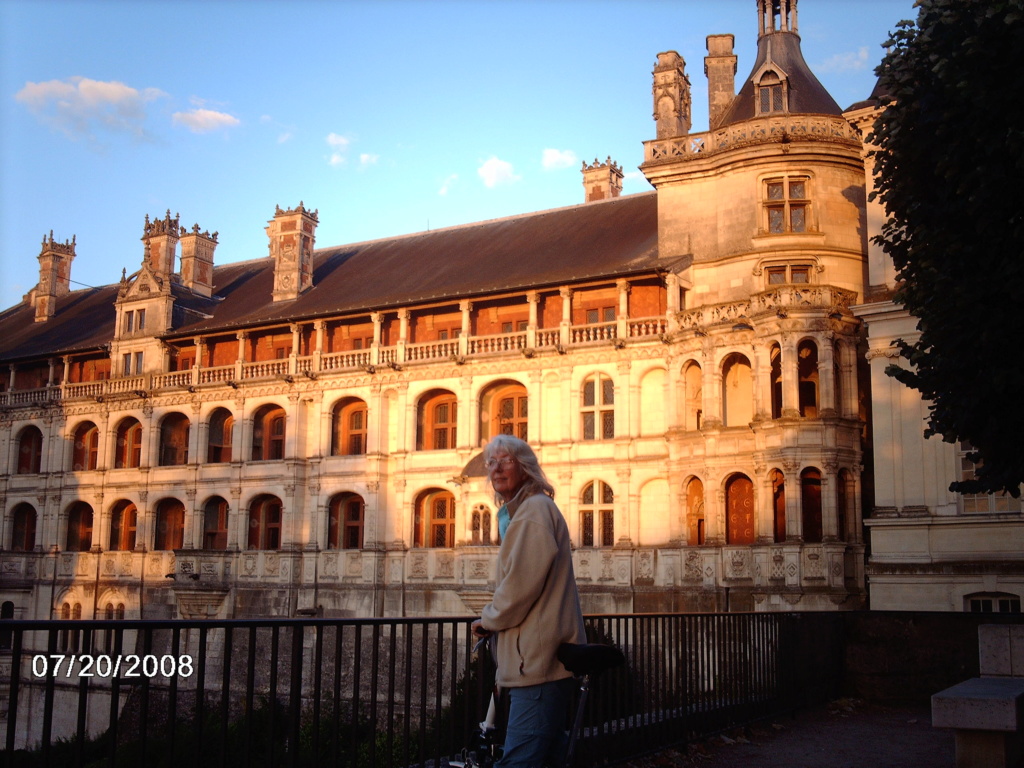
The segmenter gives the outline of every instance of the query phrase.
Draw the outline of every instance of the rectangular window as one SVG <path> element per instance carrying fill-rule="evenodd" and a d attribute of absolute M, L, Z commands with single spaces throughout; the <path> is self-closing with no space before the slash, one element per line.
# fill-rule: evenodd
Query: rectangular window
<path fill-rule="evenodd" d="M 130 353 L 123 354 L 123 365 L 122 369 L 125 376 L 131 375 L 131 371 L 132 357 Z"/>
<path fill-rule="evenodd" d="M 764 181 L 764 202 L 766 231 L 771 234 L 800 233 L 808 231 L 809 221 L 808 179 L 804 177 L 788 177 L 781 179 L 773 179 Z"/>
<path fill-rule="evenodd" d="M 143 372 L 143 352 L 135 352 L 135 374 L 138 375 Z"/>
<path fill-rule="evenodd" d="M 146 309 L 138 309 L 137 312 L 137 327 L 138 331 L 144 330 L 145 326 Z"/>
<path fill-rule="evenodd" d="M 132 333 L 134 329 L 134 311 L 127 311 L 124 316 L 124 330 L 126 334 Z"/>

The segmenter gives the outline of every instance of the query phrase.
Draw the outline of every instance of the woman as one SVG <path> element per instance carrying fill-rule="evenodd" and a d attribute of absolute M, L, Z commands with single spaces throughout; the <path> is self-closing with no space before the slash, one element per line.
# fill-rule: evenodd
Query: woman
<path fill-rule="evenodd" d="M 586 639 L 571 558 L 570 538 L 565 520 L 553 500 L 554 491 L 540 467 L 533 450 L 523 441 L 510 435 L 498 435 L 484 449 L 485 466 L 498 502 L 502 502 L 510 522 L 502 535 L 496 586 L 492 601 L 483 609 L 481 618 L 473 623 L 473 630 L 479 637 L 497 633 L 496 684 L 510 693 L 509 716 L 501 768 L 529 768 L 561 764 L 565 745 L 565 717 L 573 689 L 572 676 L 555 657 L 560 643 L 585 643 Z M 503 515 L 499 511 L 499 532 Z"/>

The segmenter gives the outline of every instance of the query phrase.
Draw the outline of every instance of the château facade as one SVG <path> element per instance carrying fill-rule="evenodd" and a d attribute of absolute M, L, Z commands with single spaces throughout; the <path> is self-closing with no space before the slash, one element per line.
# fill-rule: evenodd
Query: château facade
<path fill-rule="evenodd" d="M 480 450 L 495 433 L 516 433 L 536 449 L 573 535 L 575 570 L 586 612 L 685 610 L 828 610 L 865 607 L 865 514 L 875 504 L 865 323 L 870 228 L 863 125 L 846 117 L 801 58 L 795 0 L 757 0 L 759 31 L 755 66 L 737 90 L 732 35 L 707 37 L 709 131 L 691 133 L 689 76 L 678 53 L 659 53 L 653 75 L 654 138 L 645 142 L 642 169 L 653 191 L 621 196 L 622 168 L 614 161 L 584 163 L 582 205 L 369 242 L 317 248 L 318 209 L 277 207 L 268 224 L 269 257 L 216 265 L 217 235 L 169 214 L 144 222 L 140 270 L 109 286 L 71 291 L 70 278 L 77 242 L 43 238 L 38 287 L 0 315 L 0 594 L 5 618 L 475 615 L 491 596 L 498 548 L 496 513 Z"/>

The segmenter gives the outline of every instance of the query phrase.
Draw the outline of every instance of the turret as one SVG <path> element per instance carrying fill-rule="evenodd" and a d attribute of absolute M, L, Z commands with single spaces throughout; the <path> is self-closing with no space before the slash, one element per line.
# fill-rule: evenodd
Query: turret
<path fill-rule="evenodd" d="M 273 219 L 269 221 L 266 230 L 269 240 L 270 257 L 274 260 L 274 284 L 272 296 L 274 302 L 294 299 L 312 287 L 312 266 L 316 227 L 318 223 L 318 211 L 308 211 L 301 202 L 295 209 L 283 210 L 278 206 Z"/>
<path fill-rule="evenodd" d="M 608 157 L 605 163 L 601 163 L 595 158 L 593 165 L 589 165 L 584 161 L 582 166 L 583 184 L 585 191 L 585 202 L 588 203 L 600 200 L 620 197 L 622 189 L 623 174 L 621 167 Z"/>
<path fill-rule="evenodd" d="M 56 299 L 70 292 L 70 276 L 71 264 L 75 257 L 75 239 L 61 243 L 54 241 L 52 229 L 48 238 L 44 236 L 40 254 L 38 258 L 40 266 L 40 278 L 34 296 L 36 322 L 44 322 L 54 315 L 56 308 Z"/>

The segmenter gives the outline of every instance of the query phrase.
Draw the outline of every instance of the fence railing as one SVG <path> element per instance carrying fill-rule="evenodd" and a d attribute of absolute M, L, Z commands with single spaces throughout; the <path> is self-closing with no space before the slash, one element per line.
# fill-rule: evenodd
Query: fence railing
<path fill-rule="evenodd" d="M 203 766 L 318 765 L 373 767 L 437 766 L 467 744 L 486 707 L 493 671 L 486 659 L 472 656 L 468 617 L 429 619 L 279 619 L 218 621 L 4 621 L 0 633 L 0 714 L 6 758 L 16 750 L 33 751 L 38 765 L 114 765 L 181 766 L 201 751 Z M 605 673 L 593 686 L 580 747 L 582 753 L 620 759 L 787 708 L 790 695 L 783 682 L 793 678 L 785 648 L 798 616 L 763 614 L 661 614 L 587 617 L 591 640 L 619 645 L 628 659 L 625 667 Z"/>

